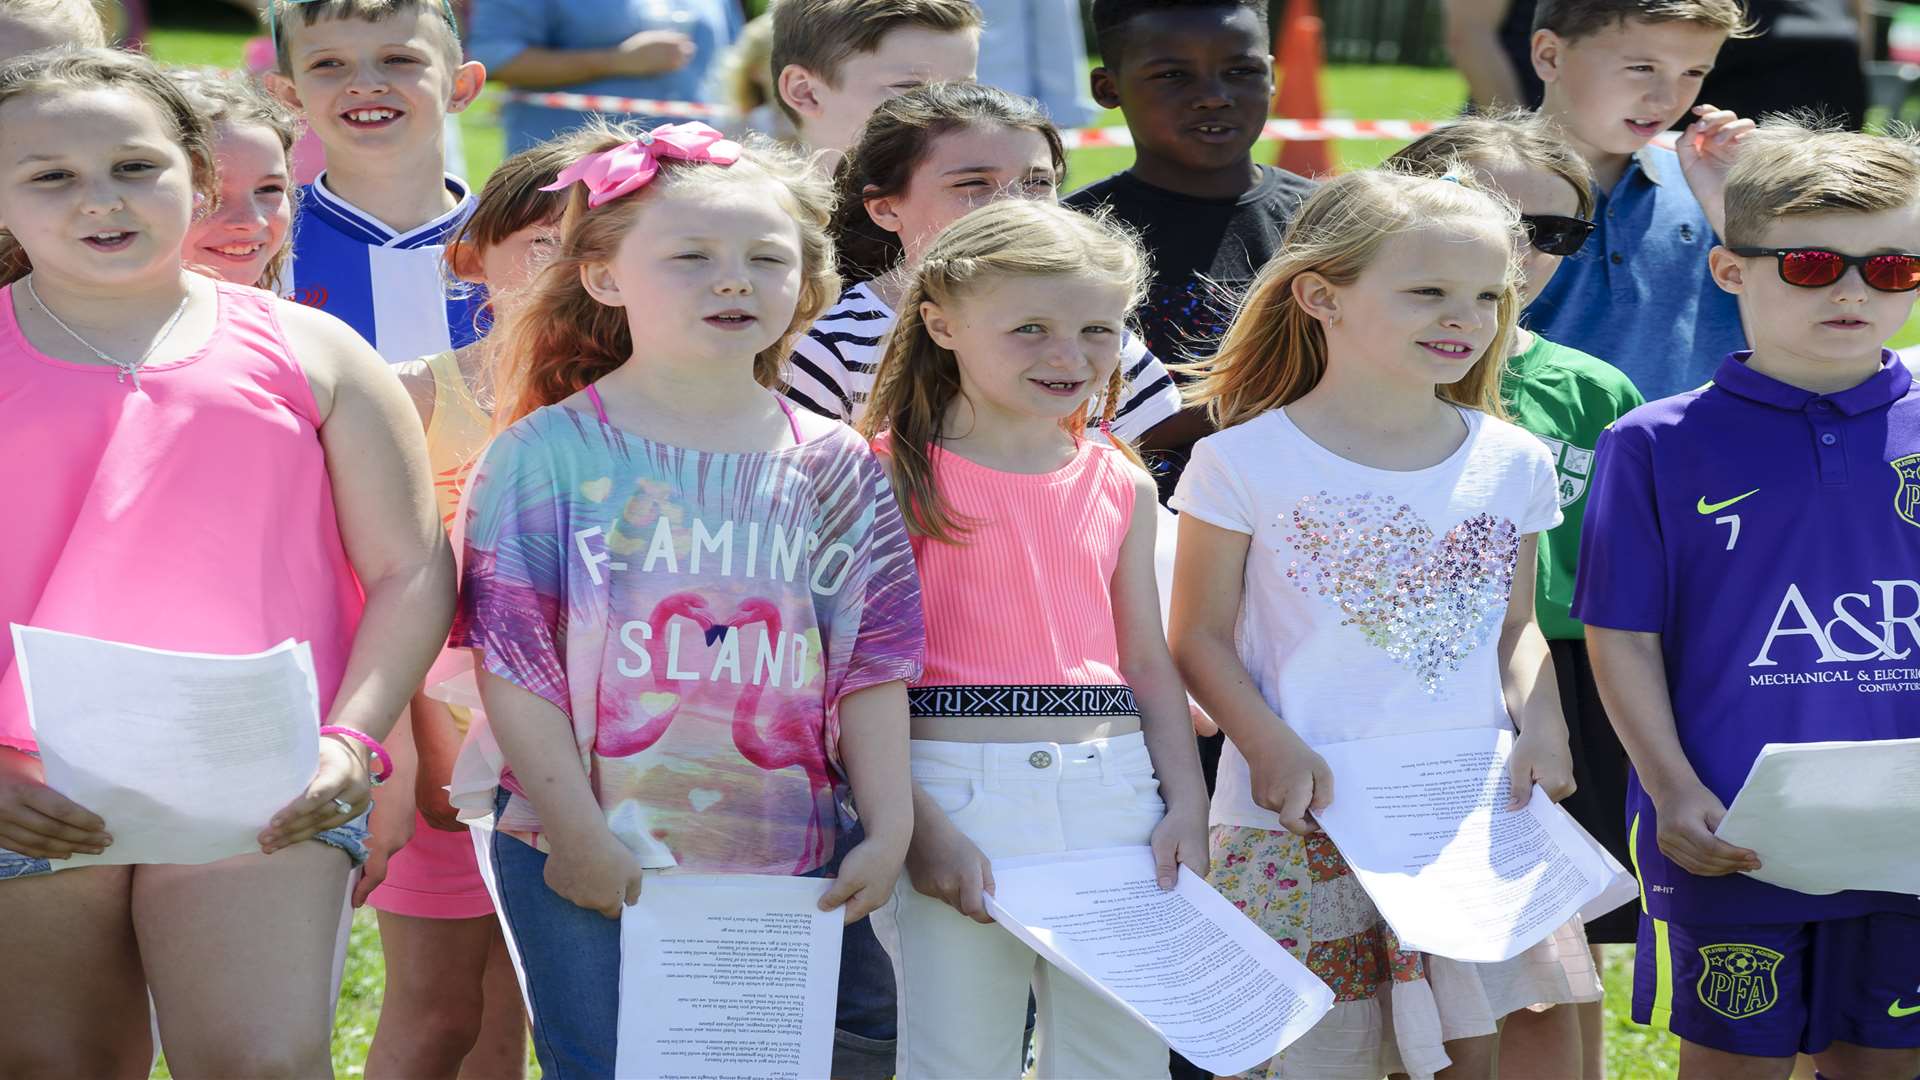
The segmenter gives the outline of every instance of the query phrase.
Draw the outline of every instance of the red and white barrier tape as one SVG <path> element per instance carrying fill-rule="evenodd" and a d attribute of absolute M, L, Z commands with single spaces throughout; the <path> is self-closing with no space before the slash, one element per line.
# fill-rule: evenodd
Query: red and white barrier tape
<path fill-rule="evenodd" d="M 727 106 L 693 102 L 632 98 L 610 95 L 594 95 L 559 92 L 544 92 L 509 90 L 504 93 L 507 100 L 544 107 L 614 114 L 626 113 L 710 119 L 732 119 L 736 111 Z"/>
<path fill-rule="evenodd" d="M 1261 135 L 1263 140 L 1308 141 L 1347 140 L 1380 140 L 1409 141 L 1438 127 L 1441 122 L 1406 120 L 1357 120 L 1337 118 L 1300 119 L 1294 118 L 1272 118 L 1265 123 Z M 1131 132 L 1124 127 L 1074 129 L 1061 132 L 1068 149 L 1132 146 Z"/>
<path fill-rule="evenodd" d="M 1262 131 L 1262 139 L 1293 141 L 1360 140 L 1409 141 L 1435 128 L 1442 122 L 1413 120 L 1359 120 L 1335 118 L 1302 119 L 1276 118 L 1268 120 Z M 734 110 L 722 105 L 556 92 L 507 91 L 508 100 L 545 107 L 607 113 L 627 113 L 722 120 L 733 118 Z M 1124 127 L 1087 128 L 1063 130 L 1063 139 L 1068 149 L 1132 146 L 1131 133 Z"/>

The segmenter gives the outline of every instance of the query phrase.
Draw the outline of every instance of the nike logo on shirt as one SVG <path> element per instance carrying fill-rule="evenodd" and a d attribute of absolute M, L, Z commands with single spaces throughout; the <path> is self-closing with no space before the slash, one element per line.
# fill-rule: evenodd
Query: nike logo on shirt
<path fill-rule="evenodd" d="M 1724 501 L 1709 504 L 1703 496 L 1699 498 L 1696 505 L 1698 512 L 1703 515 L 1710 515 L 1733 505 L 1757 493 L 1760 489 L 1753 490 Z"/>

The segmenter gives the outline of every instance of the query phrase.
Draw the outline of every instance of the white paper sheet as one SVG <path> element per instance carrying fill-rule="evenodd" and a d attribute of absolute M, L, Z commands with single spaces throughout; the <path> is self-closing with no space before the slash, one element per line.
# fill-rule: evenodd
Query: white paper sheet
<path fill-rule="evenodd" d="M 816 904 L 832 883 L 826 879 L 740 875 L 649 874 L 644 881 L 640 900 L 622 913 L 621 1009 L 615 1074 L 623 1080 L 810 1080 L 830 1075 L 843 919 L 842 911 L 819 912 Z"/>
<path fill-rule="evenodd" d="M 1543 940 L 1575 914 L 1600 915 L 1592 903 L 1604 895 L 1622 900 L 1635 894 L 1621 884 L 1622 871 L 1537 785 L 1526 808 L 1509 812 L 1511 731 L 1487 728 L 1393 736 L 1318 746 L 1334 777 L 1334 802 L 1317 817 L 1377 907 L 1407 948 L 1468 962 L 1495 962 L 1511 958 Z"/>
<path fill-rule="evenodd" d="M 129 645 L 13 624 L 12 632 L 30 719 L 50 787 L 102 817 L 115 841 L 100 855 L 76 854 L 54 868 L 140 863 L 201 864 L 257 850 L 257 835 L 275 813 L 302 793 L 317 769 L 319 712 L 316 680 L 310 647 L 290 640 L 261 653 L 239 656 L 175 652 Z"/>
<path fill-rule="evenodd" d="M 1813 895 L 1856 889 L 1920 894 L 1920 849 L 1915 838 L 1920 836 L 1920 739 L 1765 745 L 1716 832 L 1729 843 L 1755 850 L 1763 866 L 1749 877 Z"/>
<path fill-rule="evenodd" d="M 1160 890 L 1150 849 L 1131 847 L 994 861 L 995 893 L 985 899 L 995 920 L 1061 970 L 1135 1016 L 1196 1065 L 1216 1074 L 1233 1075 L 1268 1060 L 1310 1029 L 1333 1005 L 1331 990 L 1200 878 L 1183 867 L 1175 890 Z"/>

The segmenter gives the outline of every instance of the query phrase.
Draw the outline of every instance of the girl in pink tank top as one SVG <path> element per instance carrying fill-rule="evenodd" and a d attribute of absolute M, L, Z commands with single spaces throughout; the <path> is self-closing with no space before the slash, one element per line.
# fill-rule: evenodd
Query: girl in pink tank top
<path fill-rule="evenodd" d="M 909 685 L 916 823 L 905 870 L 888 905 L 874 914 L 876 933 L 892 955 L 901 999 L 898 1066 L 901 1076 L 1007 1076 L 1021 1073 L 1022 1003 L 1031 984 L 1039 1009 L 1039 1076 L 1165 1077 L 1168 1051 L 1156 1035 L 1043 960 L 986 917 L 981 893 L 993 891 L 992 859 L 1123 846 L 1150 846 L 1162 888 L 1172 888 L 1181 864 L 1206 874 L 1206 798 L 1185 697 L 1163 636 L 1154 575 L 1155 486 L 1131 450 L 1085 433 L 1090 399 L 1098 392 L 1108 414 L 1125 396 L 1118 367 L 1122 332 L 1144 284 L 1145 259 L 1133 239 L 1103 222 L 1056 206 L 1009 199 L 972 212 L 941 235 L 916 271 L 862 423 L 888 461 L 921 576 L 928 646 L 923 676 Z"/>
<path fill-rule="evenodd" d="M 260 852 L 205 865 L 102 865 L 56 870 L 73 852 L 111 852 L 114 825 L 45 786 L 10 639 L 0 637 L 0 953 L 18 976 L 0 985 L 0 1074 L 122 1075 L 148 1068 L 148 988 L 174 1070 L 199 1075 L 327 1072 L 331 959 L 351 868 L 361 859 L 374 752 L 442 642 L 454 607 L 451 557 L 434 512 L 422 445 L 404 394 L 375 354 L 342 324 L 259 291 L 186 273 L 180 248 L 196 207 L 213 198 L 214 170 L 206 121 L 149 60 L 122 52 L 35 53 L 0 67 L 0 138 L 9 162 L 0 198 L 0 499 L 15 509 L 0 523 L 0 621 L 152 647 L 224 654 L 259 652 L 291 637 L 311 644 L 326 735 L 315 729 L 320 765 L 304 793 L 260 826 Z"/>

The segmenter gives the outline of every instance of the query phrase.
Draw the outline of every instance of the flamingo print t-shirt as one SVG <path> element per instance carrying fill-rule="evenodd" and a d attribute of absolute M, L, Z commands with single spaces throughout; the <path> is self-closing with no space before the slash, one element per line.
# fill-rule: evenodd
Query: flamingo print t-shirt
<path fill-rule="evenodd" d="M 1239 657 L 1268 705 L 1309 745 L 1436 730 L 1512 726 L 1504 702 L 1496 653 L 1522 539 L 1559 524 L 1558 484 L 1553 461 L 1540 441 L 1512 424 L 1463 408 L 1466 437 L 1447 459 L 1421 470 L 1391 471 L 1360 465 L 1318 445 L 1293 424 L 1280 408 L 1199 441 L 1170 506 L 1207 523 L 1251 536 L 1236 640 Z M 1253 803 L 1247 760 L 1230 741 L 1222 752 L 1211 823 L 1280 829 L 1279 817 Z"/>
<path fill-rule="evenodd" d="M 470 483 L 461 604 L 452 644 L 476 649 L 487 670 L 549 701 L 570 718 L 582 763 L 613 833 L 648 866 L 707 872 L 798 874 L 817 869 L 832 856 L 844 780 L 838 754 L 838 702 L 854 690 L 918 676 L 925 648 L 921 604 L 910 544 L 882 466 L 851 428 L 796 410 L 797 445 L 773 452 L 713 453 L 659 444 L 558 404 L 530 413 L 493 441 Z M 509 772 L 501 780 L 511 795 L 500 829 L 542 847 L 538 817 Z"/>

